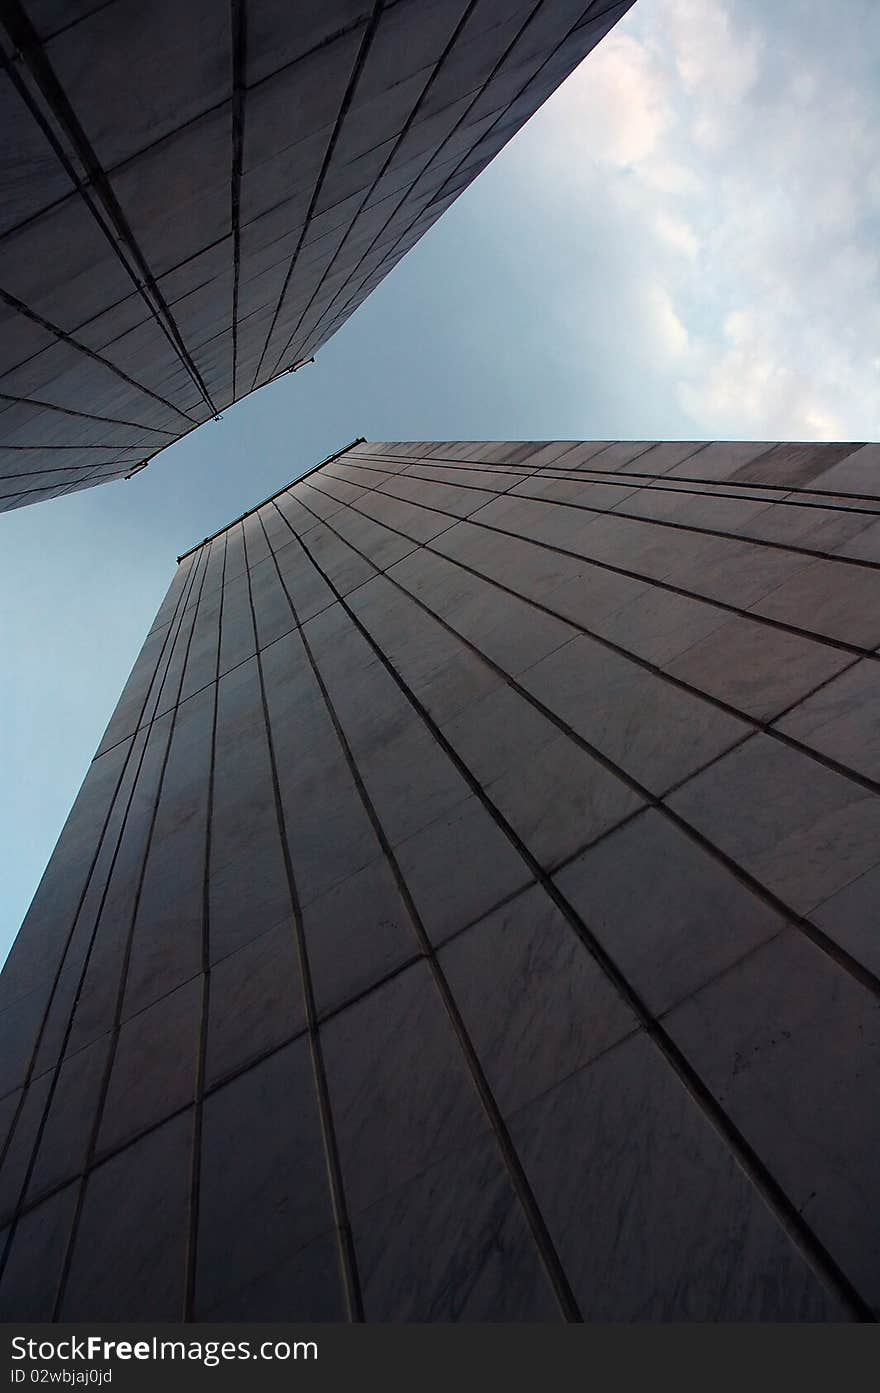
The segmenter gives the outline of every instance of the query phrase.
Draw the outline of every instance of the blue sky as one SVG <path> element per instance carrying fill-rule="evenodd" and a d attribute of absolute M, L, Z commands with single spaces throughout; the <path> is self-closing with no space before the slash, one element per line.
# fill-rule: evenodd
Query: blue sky
<path fill-rule="evenodd" d="M 145 633 L 173 574 L 176 555 L 358 434 L 373 439 L 713 438 L 878 440 L 880 434 L 880 87 L 876 80 L 880 8 L 874 0 L 638 0 L 634 8 L 305 370 L 263 390 L 164 453 L 136 478 L 24 509 L 0 519 L 0 621 L 7 661 L 0 708 L 5 796 L 0 814 L 0 959 L 12 941 Z"/>

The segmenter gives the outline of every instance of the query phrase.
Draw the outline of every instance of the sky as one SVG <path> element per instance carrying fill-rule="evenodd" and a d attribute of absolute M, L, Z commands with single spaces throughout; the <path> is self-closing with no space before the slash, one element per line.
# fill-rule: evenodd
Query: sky
<path fill-rule="evenodd" d="M 876 441 L 880 436 L 880 88 L 876 78 L 880 9 L 872 0 L 638 0 L 633 9 L 399 265 L 309 366 L 255 394 L 163 453 L 136 477 L 17 511 L 0 519 L 0 630 L 6 662 L 0 697 L 0 961 L 14 937 L 181 552 L 358 435 L 371 439 L 775 439 Z"/>

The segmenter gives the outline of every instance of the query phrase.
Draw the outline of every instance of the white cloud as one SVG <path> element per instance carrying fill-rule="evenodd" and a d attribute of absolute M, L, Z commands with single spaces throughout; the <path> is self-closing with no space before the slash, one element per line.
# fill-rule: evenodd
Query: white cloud
<path fill-rule="evenodd" d="M 760 34 L 754 30 L 745 33 L 739 18 L 734 17 L 720 0 L 667 0 L 663 8 L 665 25 L 673 51 L 676 68 L 686 91 L 699 98 L 709 97 L 713 111 L 724 105 L 741 102 L 758 78 L 762 45 Z"/>
<path fill-rule="evenodd" d="M 566 88 L 572 119 L 580 125 L 589 157 L 620 168 L 633 166 L 652 156 L 676 117 L 661 73 L 657 71 L 650 52 L 642 44 L 622 33 L 613 32 L 590 56 L 591 74 L 589 85 L 569 82 Z"/>
<path fill-rule="evenodd" d="M 628 329 L 700 436 L 873 439 L 880 437 L 880 386 L 876 346 L 880 339 L 880 95 L 871 57 L 880 46 L 880 7 L 871 0 L 843 0 L 832 12 L 817 0 L 775 0 L 771 7 L 749 0 L 641 0 L 544 108 L 532 153 L 555 149 L 542 190 L 548 218 L 584 226 L 582 268 L 566 285 L 566 297 L 582 306 L 596 301 L 598 277 L 616 275 L 621 299 L 640 319 Z"/>
<path fill-rule="evenodd" d="M 692 226 L 683 218 L 668 211 L 660 211 L 655 218 L 655 229 L 659 236 L 674 250 L 692 259 L 696 256 L 700 248 L 700 239 Z"/>
<path fill-rule="evenodd" d="M 658 341 L 669 357 L 676 358 L 685 352 L 688 346 L 688 332 L 677 312 L 669 293 L 662 285 L 655 283 L 647 287 L 647 315 Z"/>

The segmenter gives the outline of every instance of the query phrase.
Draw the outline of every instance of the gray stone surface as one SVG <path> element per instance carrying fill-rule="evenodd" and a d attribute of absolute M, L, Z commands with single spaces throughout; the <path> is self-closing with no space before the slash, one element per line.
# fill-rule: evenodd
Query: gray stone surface
<path fill-rule="evenodd" d="M 786 933 L 680 1006 L 669 1019 L 669 1030 L 759 1154 L 764 1157 L 835 1258 L 872 1303 L 877 1303 L 877 1255 L 880 1232 L 873 1196 L 878 1121 L 875 1109 L 858 1106 L 865 1078 L 873 1074 L 880 1047 L 880 1014 L 875 996 L 799 935 Z M 792 1087 L 792 1073 L 808 1072 L 810 1087 Z"/>
<path fill-rule="evenodd" d="M 11 1319 L 374 1320 L 826 1321 L 880 1314 L 876 1175 L 880 960 L 880 817 L 872 567 L 823 551 L 855 497 L 871 493 L 875 449 L 731 443 L 362 442 L 185 557 L 150 632 L 0 980 L 0 1225 L 0 1310 Z"/>
<path fill-rule="evenodd" d="M 562 1315 L 496 1146 L 489 1140 L 482 1140 L 448 1156 L 356 1217 L 354 1231 L 364 1293 L 365 1316 L 369 1321 L 559 1321 Z"/>
<path fill-rule="evenodd" d="M 778 1229 L 717 1135 L 641 1033 L 619 1045 L 522 1110 L 513 1120 L 512 1132 L 587 1320 L 835 1320 L 840 1312 L 786 1236 Z"/>
<path fill-rule="evenodd" d="M 71 1273 L 60 1306 L 60 1319 L 121 1320 L 134 1309 L 141 1320 L 179 1320 L 185 1304 L 185 1268 L 192 1141 L 192 1111 L 179 1115 L 91 1171 L 86 1183 L 82 1212 L 75 1234 L 67 1231 L 68 1246 L 73 1238 Z M 119 1202 L 122 1195 L 139 1197 L 137 1204 Z"/>
<path fill-rule="evenodd" d="M 804 913 L 880 861 L 880 798 L 873 792 L 816 762 L 809 756 L 759 733 L 672 794 L 669 804 L 706 837 L 798 913 Z"/>
<path fill-rule="evenodd" d="M 311 358 L 631 5 L 544 0 L 532 7 L 515 0 L 399 0 L 374 6 L 365 0 L 335 0 L 299 5 L 253 0 L 231 9 L 205 0 L 56 5 L 24 0 L 3 19 L 3 51 L 16 57 L 0 92 L 7 155 L 3 177 L 0 391 L 7 399 L 0 429 L 0 510 L 127 476 L 168 444 L 276 376 Z"/>
<path fill-rule="evenodd" d="M 819 752 L 874 780 L 880 781 L 880 664 L 873 658 L 857 662 L 777 721 L 777 728 Z"/>
<path fill-rule="evenodd" d="M 656 794 L 664 791 L 742 739 L 749 731 L 742 723 L 588 638 L 578 637 L 522 675 L 525 688 L 623 771 Z"/>
<path fill-rule="evenodd" d="M 466 931 L 441 951 L 439 958 L 500 1108 L 508 1115 L 587 1063 L 636 1028 L 636 1018 L 571 929 L 561 912 L 541 886 L 534 886 Z"/>
<path fill-rule="evenodd" d="M 418 963 L 329 1021 L 322 1031 L 324 1056 L 350 1210 L 356 1213 L 420 1173 L 436 1159 L 479 1137 L 486 1129 L 477 1093 L 457 1044 L 453 1028 L 427 966 Z M 401 1041 L 409 1038 L 419 1043 L 409 1054 L 401 1049 Z"/>
<path fill-rule="evenodd" d="M 285 920 L 215 964 L 211 974 L 205 1068 L 208 1085 L 240 1070 L 304 1029 L 306 1018 L 295 929 L 290 919 Z"/>
<path fill-rule="evenodd" d="M 426 932 L 433 943 L 438 944 L 518 890 L 531 879 L 531 871 L 477 797 L 470 797 L 446 814 L 397 846 L 395 858 Z"/>
<path fill-rule="evenodd" d="M 317 1010 L 321 1014 L 334 1010 L 370 988 L 416 956 L 420 950 L 409 913 L 386 856 L 380 856 L 304 906 L 303 915 L 311 976 Z"/>
<path fill-rule="evenodd" d="M 321 1150 L 317 1103 L 307 1041 L 301 1040 L 281 1050 L 212 1094 L 205 1102 L 200 1215 L 198 1313 L 206 1319 L 221 1305 L 230 1320 L 233 1296 L 270 1273 L 280 1285 L 271 1305 L 277 1313 L 285 1274 L 278 1268 L 333 1224 L 326 1171 Z"/>
<path fill-rule="evenodd" d="M 849 655 L 801 636 L 769 628 L 736 616 L 664 664 L 664 670 L 675 677 L 759 720 L 768 720 L 799 701 L 849 663 Z"/>
<path fill-rule="evenodd" d="M 653 1014 L 659 1015 L 786 927 L 785 918 L 751 892 L 732 873 L 656 810 L 648 810 L 577 858 L 555 877 L 557 884 Z"/>

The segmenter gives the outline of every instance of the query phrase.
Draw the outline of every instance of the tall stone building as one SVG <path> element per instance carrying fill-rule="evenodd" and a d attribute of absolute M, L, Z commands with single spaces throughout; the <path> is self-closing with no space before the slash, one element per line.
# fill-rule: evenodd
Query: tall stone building
<path fill-rule="evenodd" d="M 631 0 L 177 0 L 5 0 L 0 11 L 0 112 L 4 147 L 0 181 L 0 511 L 133 475 L 163 448 L 264 383 L 308 361 L 626 11 Z"/>
<path fill-rule="evenodd" d="M 185 555 L 112 719 L 1 979 L 4 1260 L 0 1306 L 7 1319 L 870 1320 L 880 1307 L 878 1123 L 880 816 L 877 714 L 880 631 L 880 446 L 625 442 L 356 444 Z"/>

